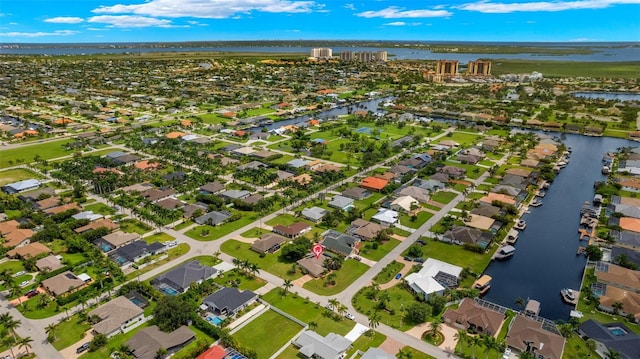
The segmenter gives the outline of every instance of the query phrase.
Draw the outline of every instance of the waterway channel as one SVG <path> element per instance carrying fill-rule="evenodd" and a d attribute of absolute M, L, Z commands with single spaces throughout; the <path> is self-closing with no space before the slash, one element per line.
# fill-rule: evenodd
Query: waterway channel
<path fill-rule="evenodd" d="M 563 143 L 573 149 L 569 165 L 559 173 L 543 199 L 543 205 L 532 209 L 522 217 L 527 223 L 526 229 L 520 233 L 514 256 L 506 261 L 493 261 L 485 272 L 493 278 L 490 289 L 484 299 L 518 310 L 522 309 L 516 302 L 517 298 L 538 300 L 541 304 L 541 316 L 553 320 L 568 320 L 570 312 L 573 308 L 562 301 L 560 294 L 562 288 L 580 289 L 583 271 L 586 260 L 584 255 L 576 255 L 578 246 L 586 246 L 586 242 L 579 239 L 580 208 L 585 201 L 591 201 L 594 195 L 593 182 L 604 180 L 605 176 L 601 174 L 602 157 L 605 152 L 614 151 L 619 147 L 634 146 L 639 144 L 628 140 L 605 137 L 590 137 L 568 133 Z M 545 134 L 560 136 L 558 133 L 546 132 Z"/>

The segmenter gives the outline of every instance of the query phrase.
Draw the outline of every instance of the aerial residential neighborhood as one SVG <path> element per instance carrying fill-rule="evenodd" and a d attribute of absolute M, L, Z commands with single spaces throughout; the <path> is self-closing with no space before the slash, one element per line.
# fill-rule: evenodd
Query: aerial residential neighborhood
<path fill-rule="evenodd" d="M 637 133 L 638 101 L 608 101 L 571 95 L 578 91 L 638 90 L 637 78 L 524 77 L 444 70 L 448 61 L 388 61 L 384 51 L 335 56 L 323 46 L 315 57 L 136 56 L 49 57 L 3 55 L 0 96 L 0 252 L 1 332 L 0 355 L 11 358 L 303 358 L 531 358 L 562 359 L 590 357 L 638 358 L 640 345 L 640 256 L 639 147 L 631 144 Z M 488 65 L 480 60 L 472 60 L 470 69 Z M 528 274 L 545 282 L 534 285 Z"/>

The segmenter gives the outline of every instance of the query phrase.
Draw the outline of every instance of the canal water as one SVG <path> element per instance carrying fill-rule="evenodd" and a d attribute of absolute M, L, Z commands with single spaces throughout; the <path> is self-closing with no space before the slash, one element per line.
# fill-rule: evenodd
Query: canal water
<path fill-rule="evenodd" d="M 568 320 L 572 307 L 562 301 L 560 293 L 561 288 L 580 289 L 582 275 L 586 259 L 584 255 L 576 255 L 577 248 L 588 243 L 579 240 L 580 209 L 585 201 L 592 201 L 594 194 L 593 182 L 604 180 L 605 176 L 601 174 L 602 157 L 605 152 L 614 151 L 619 147 L 638 146 L 638 143 L 628 140 L 604 137 L 590 137 L 572 134 L 567 134 L 564 143 L 573 149 L 569 165 L 559 173 L 543 199 L 543 205 L 536 208 L 530 208 L 530 212 L 522 217 L 527 223 L 526 229 L 520 232 L 514 256 L 505 261 L 493 261 L 485 272 L 493 278 L 490 289 L 485 298 L 492 302 L 518 310 L 523 309 L 516 302 L 517 298 L 538 300 L 541 304 L 541 316 L 553 320 Z M 554 137 L 561 134 L 547 132 Z"/>

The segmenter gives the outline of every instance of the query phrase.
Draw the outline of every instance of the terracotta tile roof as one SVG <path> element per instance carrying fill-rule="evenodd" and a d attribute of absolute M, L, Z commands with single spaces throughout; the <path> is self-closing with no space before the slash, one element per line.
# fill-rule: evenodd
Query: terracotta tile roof
<path fill-rule="evenodd" d="M 627 230 L 640 233 L 640 219 L 629 217 L 623 217 L 619 219 L 619 224 L 621 228 Z"/>
<path fill-rule="evenodd" d="M 26 240 L 30 238 L 36 233 L 30 229 L 17 229 L 9 233 L 4 236 L 4 241 L 1 245 L 6 248 L 11 247 L 18 246 Z"/>
<path fill-rule="evenodd" d="M 488 194 L 480 199 L 481 202 L 490 203 L 490 204 L 494 201 L 498 201 L 507 204 L 514 205 L 515 201 L 514 197 L 503 194 L 502 194 L 490 192 Z"/>
<path fill-rule="evenodd" d="M 18 221 L 14 220 L 8 220 L 10 221 L 0 222 L 0 235 L 4 235 L 18 229 L 18 228 L 20 224 Z"/>
<path fill-rule="evenodd" d="M 363 179 L 361 183 L 361 187 L 372 189 L 374 190 L 378 190 L 378 191 L 382 189 L 388 184 L 388 180 L 380 178 L 374 177 L 367 177 Z"/>
<path fill-rule="evenodd" d="M 167 134 L 166 133 L 166 138 L 173 139 L 182 137 L 186 135 L 184 132 L 183 132 L 173 131 L 175 132 L 171 132 Z"/>

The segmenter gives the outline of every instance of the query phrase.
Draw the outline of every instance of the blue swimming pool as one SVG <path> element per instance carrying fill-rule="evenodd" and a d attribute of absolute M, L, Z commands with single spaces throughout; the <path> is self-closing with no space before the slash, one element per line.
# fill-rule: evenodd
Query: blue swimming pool
<path fill-rule="evenodd" d="M 609 327 L 608 329 L 611 334 L 617 336 L 623 336 L 627 334 L 627 332 L 623 329 L 619 327 Z"/>
<path fill-rule="evenodd" d="M 104 252 L 108 252 L 112 250 L 113 248 L 113 247 L 107 244 L 100 244 L 99 246 L 102 251 Z"/>
<path fill-rule="evenodd" d="M 173 288 L 169 287 L 165 287 L 161 289 L 165 294 L 169 295 L 174 296 L 179 294 L 180 293 Z"/>
<path fill-rule="evenodd" d="M 216 316 L 207 316 L 205 319 L 209 322 L 217 326 L 219 326 L 223 321 L 222 319 Z"/>

